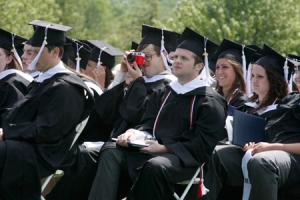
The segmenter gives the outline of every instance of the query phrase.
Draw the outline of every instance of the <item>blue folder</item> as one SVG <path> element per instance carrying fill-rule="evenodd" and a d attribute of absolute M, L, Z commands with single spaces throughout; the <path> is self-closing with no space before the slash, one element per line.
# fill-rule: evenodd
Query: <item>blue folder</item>
<path fill-rule="evenodd" d="M 250 114 L 246 113 L 237 110 L 233 110 L 233 133 L 232 144 L 236 145 L 241 146 L 243 147 L 246 143 L 253 142 L 257 143 L 265 141 L 265 130 L 266 122 L 264 118 Z"/>

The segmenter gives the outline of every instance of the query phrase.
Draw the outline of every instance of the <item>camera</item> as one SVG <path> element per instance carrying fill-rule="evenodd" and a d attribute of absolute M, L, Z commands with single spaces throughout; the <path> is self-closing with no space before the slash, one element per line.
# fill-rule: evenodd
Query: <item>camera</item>
<path fill-rule="evenodd" d="M 142 66 L 144 62 L 145 56 L 145 54 L 141 52 L 131 52 L 129 55 L 128 53 L 127 60 L 130 64 L 133 64 L 133 62 L 137 62 L 135 63 L 139 66 Z"/>

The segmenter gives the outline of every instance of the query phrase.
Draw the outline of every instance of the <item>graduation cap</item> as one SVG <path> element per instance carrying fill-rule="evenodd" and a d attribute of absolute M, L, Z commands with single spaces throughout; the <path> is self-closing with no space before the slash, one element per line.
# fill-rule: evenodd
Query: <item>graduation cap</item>
<path fill-rule="evenodd" d="M 111 69 L 114 67 L 115 63 L 115 56 L 121 56 L 124 54 L 123 52 L 108 44 L 102 41 L 96 40 L 87 40 L 87 42 L 94 46 L 94 47 L 91 52 L 89 58 L 89 60 L 96 62 L 99 67 L 100 65 L 100 64 L 107 67 Z"/>
<path fill-rule="evenodd" d="M 132 40 L 131 49 L 131 50 L 135 50 L 136 51 L 138 47 L 139 44 L 133 41 Z"/>
<path fill-rule="evenodd" d="M 177 39 L 176 42 L 174 42 L 170 43 L 167 47 L 166 45 L 166 48 L 170 54 L 170 52 L 175 52 L 176 49 L 178 45 L 178 40 L 180 37 L 182 35 L 176 32 L 173 32 L 177 35 Z"/>
<path fill-rule="evenodd" d="M 19 36 L 15 34 L 9 32 L 3 29 L 0 29 L 0 48 L 2 48 L 11 53 L 12 53 L 19 63 L 21 67 L 23 69 L 21 59 L 17 51 L 16 47 L 20 45 L 24 42 L 26 41 L 26 39 Z"/>
<path fill-rule="evenodd" d="M 69 66 L 69 60 L 70 60 L 75 63 L 74 61 L 75 59 L 73 48 L 71 43 L 66 43 L 64 46 L 64 53 L 61 60 L 68 66 Z"/>
<path fill-rule="evenodd" d="M 294 71 L 294 68 L 292 63 L 288 61 L 288 60 L 266 44 L 264 44 L 263 50 L 262 57 L 253 64 L 256 64 L 262 66 L 262 67 L 270 70 L 275 71 L 283 76 L 290 87 L 290 85 L 289 81 Z"/>
<path fill-rule="evenodd" d="M 255 50 L 243 45 L 237 43 L 227 39 L 223 39 L 215 55 L 215 56 L 217 59 L 224 58 L 230 59 L 235 61 L 239 63 L 243 66 L 243 70 L 246 71 L 246 69 L 244 69 L 244 65 L 247 66 L 253 58 L 254 56 L 256 51 Z"/>
<path fill-rule="evenodd" d="M 15 50 L 14 48 L 19 45 L 28 40 L 24 38 L 0 28 L 0 47 L 4 49 L 9 52 L 13 53 Z"/>
<path fill-rule="evenodd" d="M 167 70 L 171 71 L 171 69 L 167 62 L 172 63 L 172 62 L 168 57 L 164 55 L 164 51 L 170 52 L 171 50 L 170 51 L 171 46 L 176 46 L 178 37 L 177 33 L 172 31 L 161 29 L 147 25 L 143 24 L 142 27 L 142 40 L 141 40 L 139 45 L 148 44 L 152 44 L 156 46 L 160 47 L 160 54 L 163 60 L 164 65 Z"/>
<path fill-rule="evenodd" d="M 288 55 L 288 60 L 294 64 L 295 68 L 296 71 L 300 71 L 300 56 L 291 54 Z"/>
<path fill-rule="evenodd" d="M 254 55 L 251 57 L 252 59 L 251 58 L 250 63 L 253 63 L 257 60 L 262 56 L 263 49 L 258 46 L 254 44 L 250 44 L 252 45 L 246 45 L 246 47 L 248 47 L 256 51 Z"/>
<path fill-rule="evenodd" d="M 72 46 L 72 51 L 73 51 L 71 56 L 68 58 L 72 60 L 72 62 L 76 63 L 76 71 L 79 72 L 80 72 L 80 68 L 86 69 L 86 67 L 89 57 L 91 48 L 90 45 L 88 45 L 87 41 L 83 40 L 79 40 L 67 37 L 66 38 L 66 42 L 71 44 Z"/>
<path fill-rule="evenodd" d="M 31 22 L 28 24 L 35 26 L 35 30 L 33 35 L 31 39 L 31 46 L 37 47 L 41 47 L 42 46 L 44 41 L 50 46 L 59 46 L 63 47 L 64 45 L 66 40 L 65 35 L 66 32 L 72 29 L 72 27 L 62 25 L 44 21 L 39 20 L 35 20 Z"/>
<path fill-rule="evenodd" d="M 205 70 L 202 70 L 201 74 L 205 72 L 205 80 L 206 80 L 208 84 L 211 80 L 211 79 L 209 71 L 209 64 L 208 60 L 213 56 L 218 47 L 218 45 L 207 38 L 201 35 L 188 27 L 185 28 L 185 29 L 178 40 L 178 44 L 177 48 L 185 49 L 190 51 L 192 52 L 201 58 L 204 62 L 205 66 Z"/>
<path fill-rule="evenodd" d="M 175 32 L 158 28 L 144 24 L 142 26 L 142 40 L 141 40 L 139 45 L 147 44 L 151 44 L 161 47 L 162 43 L 162 40 L 163 38 L 164 46 L 169 53 L 170 51 L 171 50 L 167 48 L 171 46 L 176 46 L 178 37 L 178 34 Z"/>
<path fill-rule="evenodd" d="M 39 20 L 35 20 L 29 23 L 29 24 L 34 26 L 35 30 L 32 36 L 30 41 L 30 45 L 36 47 L 41 47 L 39 52 L 31 64 L 29 64 L 28 69 L 30 70 L 34 70 L 36 64 L 39 59 L 41 53 L 46 45 L 50 46 L 54 46 L 63 47 L 65 44 L 66 39 L 65 38 L 65 32 L 66 32 L 72 29 L 72 27 L 62 25 L 44 21 Z"/>

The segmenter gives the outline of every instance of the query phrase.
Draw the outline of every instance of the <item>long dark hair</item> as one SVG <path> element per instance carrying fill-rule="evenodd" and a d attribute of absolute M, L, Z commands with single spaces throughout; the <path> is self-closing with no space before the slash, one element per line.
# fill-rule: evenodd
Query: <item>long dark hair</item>
<path fill-rule="evenodd" d="M 270 88 L 267 94 L 264 98 L 262 102 L 259 103 L 259 107 L 254 110 L 258 110 L 264 107 L 271 105 L 276 99 L 279 100 L 280 100 L 285 97 L 288 93 L 288 86 L 283 76 L 277 72 L 273 70 L 268 69 L 263 67 L 265 69 Z M 258 95 L 254 92 L 252 98 L 251 96 L 250 101 L 254 102 L 255 101 L 258 99 Z"/>
<path fill-rule="evenodd" d="M 107 88 L 110 84 L 114 78 L 114 76 L 111 69 L 107 67 L 106 66 L 105 73 L 106 73 L 105 76 L 105 83 L 104 87 Z"/>

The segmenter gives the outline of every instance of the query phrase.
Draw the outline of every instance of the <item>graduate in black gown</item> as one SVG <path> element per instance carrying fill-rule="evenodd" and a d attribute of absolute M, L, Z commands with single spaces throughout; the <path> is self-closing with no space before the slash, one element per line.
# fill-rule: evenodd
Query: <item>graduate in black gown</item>
<path fill-rule="evenodd" d="M 176 79 L 167 68 L 163 60 L 163 54 L 161 54 L 161 50 L 162 30 L 157 28 L 146 25 L 142 25 L 142 34 L 143 38 L 139 44 L 137 51 L 145 53 L 145 60 L 142 66 L 137 66 L 136 64 L 130 65 L 127 62 L 127 56 L 130 52 L 126 52 L 121 62 L 122 67 L 127 69 L 133 79 L 132 83 L 128 87 L 128 91 L 124 91 L 125 81 L 108 90 L 96 99 L 95 110 L 99 116 L 101 121 L 99 121 L 112 129 L 109 131 L 103 130 L 99 130 L 100 137 L 105 138 L 115 137 L 125 132 L 128 129 L 137 126 L 143 115 L 150 96 L 154 91 L 164 87 L 173 80 Z M 93 148 L 89 149 L 83 149 L 82 151 L 85 155 L 87 164 L 81 174 L 76 179 L 76 184 L 72 183 L 72 184 L 67 183 L 66 177 L 63 177 L 64 183 L 60 180 L 59 187 L 56 187 L 47 197 L 47 199 L 84 199 L 88 197 L 89 192 L 93 180 L 97 170 L 97 164 L 100 148 Z M 177 34 L 170 31 L 164 30 L 164 44 L 167 46 L 172 43 L 177 42 Z M 106 143 L 104 148 L 115 148 L 115 143 Z M 96 61 L 100 54 L 95 55 L 91 59 Z M 128 184 L 126 191 L 131 187 Z M 87 131 L 85 135 L 89 134 Z M 126 184 L 129 182 L 125 180 Z"/>
<path fill-rule="evenodd" d="M 284 72 L 283 66 L 287 65 L 285 58 L 268 46 L 264 45 L 262 57 L 253 64 L 251 74 L 251 81 L 254 94 L 251 98 L 251 102 L 245 104 L 245 111 L 265 118 L 267 123 L 265 130 L 266 141 L 255 144 L 251 142 L 245 145 L 243 148 L 235 146 L 226 146 L 216 148 L 210 162 L 207 166 L 207 172 L 204 176 L 206 181 L 206 187 L 211 191 L 203 198 L 208 200 L 217 199 L 228 199 L 228 196 L 223 195 L 218 197 L 220 190 L 224 184 L 237 187 L 243 187 L 244 183 L 244 178 L 242 168 L 242 159 L 248 149 L 253 151 L 248 153 L 252 156 L 243 170 L 248 170 L 248 176 L 252 187 L 250 191 L 250 196 L 244 197 L 247 199 L 277 199 L 277 189 L 285 186 L 289 179 L 289 173 L 291 169 L 291 155 L 297 153 L 297 148 L 294 148 L 294 144 L 284 145 L 290 143 L 299 142 L 297 134 L 288 134 L 295 132 L 295 122 L 287 122 L 286 117 L 290 118 L 294 118 L 291 113 L 287 116 L 283 113 L 288 110 L 286 105 L 281 105 L 285 102 L 284 98 L 288 93 L 288 86 L 284 74 L 286 74 L 288 79 L 290 78 L 294 67 L 289 63 L 288 71 Z M 236 194 L 241 194 L 236 191 L 230 195 L 230 199 L 241 199 L 242 197 Z"/>
<path fill-rule="evenodd" d="M 216 78 L 216 89 L 226 100 L 229 105 L 236 109 L 239 109 L 245 105 L 243 104 L 249 101 L 246 91 L 246 68 L 243 69 L 243 66 L 248 66 L 255 52 L 255 50 L 243 46 L 230 40 L 224 39 L 223 40 L 215 55 L 216 61 L 217 59 L 215 72 Z M 233 113 L 228 113 L 231 115 Z M 242 58 L 244 55 L 244 59 Z"/>
<path fill-rule="evenodd" d="M 176 182 L 191 178 L 199 166 L 208 161 L 213 150 L 218 141 L 219 135 L 222 132 L 225 122 L 227 106 L 225 100 L 210 87 L 204 80 L 200 80 L 199 73 L 203 68 L 204 38 L 200 35 L 188 28 L 187 27 L 179 39 L 179 44 L 175 52 L 172 73 L 179 78 L 166 87 L 153 92 L 148 102 L 145 113 L 137 129 L 129 129 L 123 134 L 118 136 L 117 144 L 121 148 L 109 149 L 103 150 L 100 155 L 98 169 L 89 198 L 90 199 L 115 199 L 115 194 L 119 177 L 120 171 L 124 170 L 129 172 L 131 178 L 134 183 L 133 187 L 127 196 L 127 199 L 168 199 L 172 197 L 173 193 L 173 187 Z M 128 148 L 127 142 L 136 139 L 142 139 L 151 138 L 157 141 L 146 140 L 148 147 L 140 149 Z M 211 45 L 215 45 L 208 40 L 206 46 L 208 53 Z"/>
<path fill-rule="evenodd" d="M 63 46 L 65 42 L 65 32 L 72 28 L 38 20 L 35 20 L 29 24 L 37 26 L 31 40 L 31 46 L 40 47 L 39 54 L 31 64 L 30 69 L 35 68 L 42 73 L 36 82 L 34 81 L 28 86 L 30 89 L 29 93 L 10 110 L 3 121 L 3 130 L 0 145 L 1 150 L 0 161 L 1 174 L 0 189 L 1 199 L 40 199 L 41 191 L 41 178 L 49 175 L 55 172 L 58 168 L 66 171 L 71 169 L 74 173 L 80 168 L 82 159 L 77 143 L 74 140 L 76 133 L 76 126 L 80 123 L 89 115 L 93 108 L 94 102 L 93 98 L 89 90 L 79 77 L 70 71 L 66 69 L 60 59 L 63 53 Z"/>
<path fill-rule="evenodd" d="M 4 117 L 6 112 L 17 102 L 22 99 L 26 95 L 27 91 L 26 92 L 27 87 L 33 79 L 27 75 L 22 72 L 22 64 L 18 61 L 16 55 L 19 59 L 21 58 L 12 51 L 15 51 L 14 45 L 18 45 L 27 40 L 18 36 L 13 35 L 13 34 L 2 29 L 0 29 L 0 128 L 2 128 L 2 120 Z M 14 39 L 14 44 L 12 44 L 12 36 Z"/>

